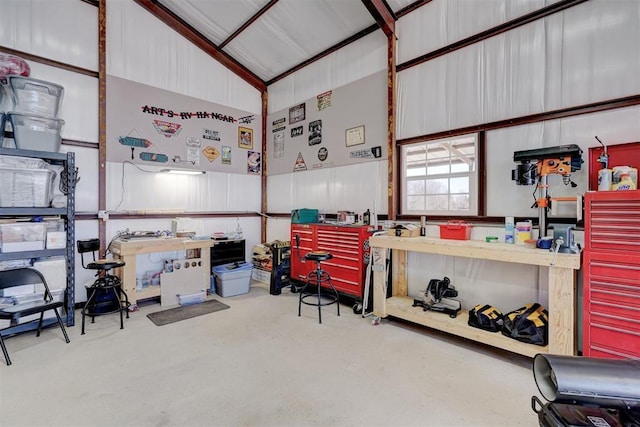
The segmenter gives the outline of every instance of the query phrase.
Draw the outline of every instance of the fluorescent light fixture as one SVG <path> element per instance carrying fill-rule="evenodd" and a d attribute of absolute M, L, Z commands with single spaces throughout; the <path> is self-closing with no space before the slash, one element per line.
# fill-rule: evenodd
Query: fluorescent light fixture
<path fill-rule="evenodd" d="M 195 175 L 206 174 L 206 171 L 202 170 L 198 170 L 178 169 L 162 169 L 161 168 L 160 173 L 178 174 L 191 175 Z"/>

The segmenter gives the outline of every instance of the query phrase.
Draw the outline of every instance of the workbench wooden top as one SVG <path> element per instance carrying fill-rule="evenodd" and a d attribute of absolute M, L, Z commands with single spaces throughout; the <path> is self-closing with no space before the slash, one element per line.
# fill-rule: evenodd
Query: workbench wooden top
<path fill-rule="evenodd" d="M 215 242 L 210 239 L 202 239 L 202 240 L 183 238 L 152 237 L 150 238 L 121 239 L 116 239 L 111 243 L 110 248 L 112 253 L 123 256 L 141 253 L 162 252 L 167 252 L 179 250 L 184 250 L 211 247 Z"/>
<path fill-rule="evenodd" d="M 481 259 L 550 267 L 567 268 L 578 270 L 581 265 L 581 254 L 572 254 L 558 253 L 554 261 L 554 253 L 543 249 L 527 248 L 521 245 L 501 243 L 491 243 L 475 240 L 458 240 L 427 237 L 400 237 L 384 235 L 370 237 L 370 247 L 384 248 L 408 251 Z"/>

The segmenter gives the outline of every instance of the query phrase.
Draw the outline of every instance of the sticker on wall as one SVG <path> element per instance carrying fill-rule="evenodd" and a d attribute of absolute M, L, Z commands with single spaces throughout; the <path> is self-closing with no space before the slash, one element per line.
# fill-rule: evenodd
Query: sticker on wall
<path fill-rule="evenodd" d="M 165 137 L 170 138 L 179 134 L 181 130 L 181 124 L 158 120 L 153 120 L 153 125 L 157 132 Z"/>
<path fill-rule="evenodd" d="M 349 157 L 352 158 L 368 159 L 373 158 L 378 158 L 382 157 L 382 146 L 376 146 L 369 149 L 364 149 L 352 151 L 349 153 Z"/>
<path fill-rule="evenodd" d="M 185 141 L 185 144 L 189 147 L 199 147 L 201 146 L 201 142 L 199 138 L 193 137 L 187 137 Z"/>
<path fill-rule="evenodd" d="M 272 122 L 272 126 L 277 127 L 275 126 L 284 125 L 285 123 L 287 118 L 283 117 L 282 118 L 275 120 Z"/>
<path fill-rule="evenodd" d="M 317 105 L 318 111 L 321 111 L 331 106 L 332 98 L 332 92 L 331 90 L 318 95 L 317 96 Z"/>
<path fill-rule="evenodd" d="M 308 140 L 309 146 L 320 144 L 322 141 L 322 120 L 316 120 L 309 123 L 309 138 Z"/>
<path fill-rule="evenodd" d="M 135 137 L 126 136 L 124 137 L 119 137 L 119 140 L 120 144 L 127 146 L 134 147 L 146 148 L 151 146 L 152 145 L 151 141 L 147 140 L 143 138 L 139 138 Z"/>
<path fill-rule="evenodd" d="M 307 170 L 307 167 L 301 152 L 299 152 L 296 160 L 294 165 L 293 172 L 303 171 Z"/>
<path fill-rule="evenodd" d="M 306 114 L 305 107 L 305 103 L 289 108 L 289 124 L 293 124 L 305 120 Z"/>
<path fill-rule="evenodd" d="M 211 163 L 215 161 L 220 155 L 219 151 L 216 147 L 212 146 L 208 146 L 204 148 L 202 152 L 205 157 Z"/>
<path fill-rule="evenodd" d="M 167 155 L 159 153 L 143 152 L 139 154 L 139 156 L 141 160 L 154 162 L 161 163 L 165 163 L 169 160 Z"/>
<path fill-rule="evenodd" d="M 222 154 L 221 163 L 225 165 L 231 165 L 232 156 L 231 151 L 231 147 L 229 146 L 222 146 L 221 148 Z"/>
<path fill-rule="evenodd" d="M 200 151 L 198 147 L 187 147 L 187 161 L 193 165 L 195 166 L 199 166 L 200 164 Z"/>
<path fill-rule="evenodd" d="M 283 126 L 276 128 L 272 129 L 272 133 L 275 133 L 280 132 L 285 130 L 287 128 L 284 126 Z"/>
<path fill-rule="evenodd" d="M 350 158 L 356 158 L 363 159 L 374 158 L 374 154 L 372 153 L 371 149 L 364 149 L 360 150 L 352 151 L 348 154 Z"/>
<path fill-rule="evenodd" d="M 299 127 L 292 128 L 291 131 L 291 136 L 292 138 L 296 137 L 304 135 L 303 134 L 303 130 L 304 130 L 303 126 L 297 126 Z"/>
<path fill-rule="evenodd" d="M 220 136 L 218 131 L 204 128 L 202 131 L 202 138 L 205 139 L 217 141 L 220 141 Z"/>
<path fill-rule="evenodd" d="M 261 172 L 261 153 L 253 151 L 248 151 L 247 158 L 247 172 L 250 174 L 254 174 L 259 175 Z"/>
<path fill-rule="evenodd" d="M 241 117 L 237 120 L 239 124 L 251 124 L 255 119 L 255 115 L 249 115 L 247 116 Z"/>
<path fill-rule="evenodd" d="M 326 147 L 321 147 L 318 151 L 318 159 L 323 162 L 327 159 L 328 155 L 328 151 Z"/>
<path fill-rule="evenodd" d="M 275 134 L 274 133 L 273 144 L 273 154 L 274 158 L 283 158 L 284 156 L 284 132 L 279 132 Z"/>

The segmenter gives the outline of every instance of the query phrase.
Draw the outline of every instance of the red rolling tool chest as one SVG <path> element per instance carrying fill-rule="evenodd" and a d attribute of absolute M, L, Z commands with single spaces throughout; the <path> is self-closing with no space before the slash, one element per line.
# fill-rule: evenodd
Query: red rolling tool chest
<path fill-rule="evenodd" d="M 585 194 L 585 247 L 583 257 L 584 286 L 583 305 L 583 356 L 611 358 L 640 358 L 640 190 L 634 191 L 613 191 L 589 192 Z"/>
<path fill-rule="evenodd" d="M 291 246 L 290 263 L 291 279 L 301 282 L 305 282 L 308 273 L 314 269 L 316 265 L 314 262 L 305 261 L 304 256 L 310 251 L 325 251 L 333 254 L 333 259 L 321 262 L 321 267 L 329 273 L 333 284 L 340 293 L 355 297 L 360 301 L 363 294 L 366 267 L 369 261 L 369 238 L 373 231 L 373 227 L 369 225 L 348 225 L 318 224 L 291 224 Z"/>

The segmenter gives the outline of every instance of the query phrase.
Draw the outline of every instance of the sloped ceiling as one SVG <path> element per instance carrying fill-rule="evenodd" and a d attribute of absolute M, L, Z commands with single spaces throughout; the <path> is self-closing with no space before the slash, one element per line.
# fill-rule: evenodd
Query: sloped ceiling
<path fill-rule="evenodd" d="M 257 88 L 262 89 L 303 66 L 349 43 L 374 31 L 383 31 L 388 35 L 394 32 L 393 27 L 398 17 L 430 1 L 426 0 L 195 0 L 135 0 L 142 6 L 195 43 Z"/>

